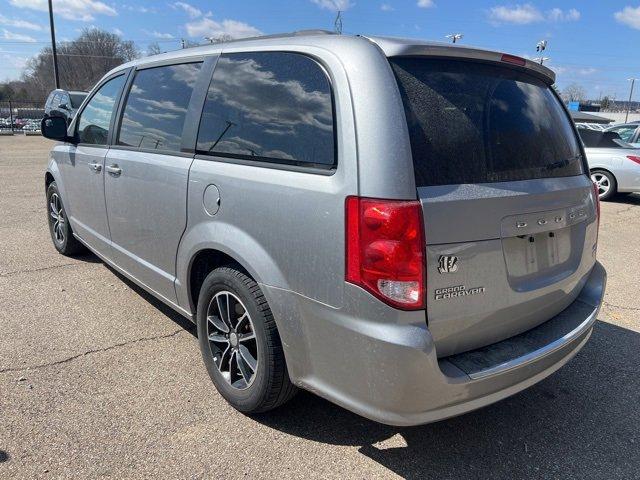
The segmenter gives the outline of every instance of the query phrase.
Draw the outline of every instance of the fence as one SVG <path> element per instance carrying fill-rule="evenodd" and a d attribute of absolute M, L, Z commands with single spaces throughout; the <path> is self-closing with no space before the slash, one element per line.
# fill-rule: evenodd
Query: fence
<path fill-rule="evenodd" d="M 7 134 L 12 135 L 17 133 L 30 134 L 39 134 L 40 130 L 40 122 L 44 115 L 44 108 L 43 103 L 38 102 L 11 100 L 0 101 L 0 134 Z"/>

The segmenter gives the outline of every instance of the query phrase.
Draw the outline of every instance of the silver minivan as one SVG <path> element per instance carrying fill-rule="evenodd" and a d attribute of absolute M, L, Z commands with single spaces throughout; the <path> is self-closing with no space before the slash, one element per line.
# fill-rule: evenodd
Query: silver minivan
<path fill-rule="evenodd" d="M 43 135 L 61 141 L 52 150 L 45 178 L 49 227 L 57 251 L 69 256 L 86 249 L 195 323 L 205 366 L 221 396 L 243 413 L 259 413 L 283 404 L 301 387 L 373 420 L 389 424 L 412 425 L 435 421 L 485 406 L 529 387 L 567 363 L 588 341 L 603 297 L 606 275 L 596 256 L 600 208 L 576 130 L 552 86 L 555 75 L 544 66 L 511 55 L 460 46 L 396 39 L 303 32 L 198 47 L 136 60 L 110 71 L 87 97 L 69 128 L 55 118 L 43 120 Z"/>

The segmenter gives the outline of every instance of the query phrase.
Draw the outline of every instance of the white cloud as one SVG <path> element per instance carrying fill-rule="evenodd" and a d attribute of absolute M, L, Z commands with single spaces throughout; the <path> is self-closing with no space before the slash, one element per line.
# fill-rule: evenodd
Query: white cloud
<path fill-rule="evenodd" d="M 565 11 L 559 8 L 553 8 L 544 14 L 533 5 L 528 4 L 520 4 L 512 6 L 497 6 L 490 9 L 489 14 L 489 21 L 495 25 L 506 23 L 522 25 L 545 21 L 552 22 L 559 22 L 576 21 L 580 19 L 581 14 L 577 9 L 572 8 Z"/>
<path fill-rule="evenodd" d="M 383 3 L 380 5 L 380 9 L 383 11 L 391 11 L 395 10 L 394 7 L 387 3 Z"/>
<path fill-rule="evenodd" d="M 207 14 L 206 18 L 187 23 L 185 27 L 189 36 L 202 38 L 206 36 L 213 37 L 229 36 L 233 38 L 240 38 L 256 36 L 263 34 L 260 30 L 246 23 L 234 20 L 226 19 L 219 22 L 214 20 Z"/>
<path fill-rule="evenodd" d="M 45 29 L 40 25 L 30 22 L 22 20 L 12 19 L 4 16 L 0 13 L 0 25 L 4 25 L 17 28 L 26 29 L 37 31 L 41 31 Z"/>
<path fill-rule="evenodd" d="M 169 33 L 166 33 L 154 31 L 150 33 L 154 38 L 163 39 L 173 39 L 174 37 L 173 35 Z"/>
<path fill-rule="evenodd" d="M 101 15 L 116 16 L 117 12 L 114 8 L 98 0 L 57 0 L 54 4 L 54 14 L 66 19 L 73 20 L 90 21 L 94 20 L 96 15 Z M 48 12 L 48 0 L 9 0 L 10 5 L 20 8 L 25 8 L 39 11 Z"/>
<path fill-rule="evenodd" d="M 202 11 L 188 3 L 179 1 L 172 4 L 172 7 L 175 8 L 182 9 L 189 17 L 193 19 L 199 17 L 203 15 Z"/>
<path fill-rule="evenodd" d="M 575 21 L 579 20 L 581 15 L 579 11 L 574 8 L 569 9 L 566 12 L 559 8 L 554 8 L 547 12 L 547 19 L 552 22 L 571 21 Z"/>
<path fill-rule="evenodd" d="M 618 22 L 628 26 L 632 28 L 640 30 L 640 6 L 636 7 L 627 6 L 622 10 L 614 13 L 614 17 Z"/>
<path fill-rule="evenodd" d="M 30 36 L 12 32 L 5 29 L 3 29 L 3 33 L 2 38 L 9 40 L 16 41 L 27 42 L 31 43 L 36 42 L 36 39 Z"/>
<path fill-rule="evenodd" d="M 143 6 L 135 5 L 130 5 L 124 4 L 122 7 L 127 10 L 136 12 L 145 13 L 157 13 L 157 12 L 156 8 L 151 8 Z"/>
<path fill-rule="evenodd" d="M 335 11 L 345 11 L 350 8 L 355 4 L 348 0 L 310 0 L 315 4 L 324 9 Z"/>
<path fill-rule="evenodd" d="M 423 8 L 430 8 L 435 6 L 435 4 L 433 0 L 418 0 L 417 5 L 418 7 Z"/>
<path fill-rule="evenodd" d="M 552 70 L 558 75 L 574 77 L 579 76 L 589 76 L 594 74 L 598 72 L 597 68 L 586 66 L 583 67 L 575 66 L 558 65 L 551 63 L 545 63 L 546 66 Z"/>
<path fill-rule="evenodd" d="M 498 23 L 527 24 L 542 21 L 544 17 L 538 9 L 529 4 L 522 4 L 524 5 L 506 6 L 497 6 L 490 9 L 489 16 L 490 20 L 494 23 L 500 24 Z"/>

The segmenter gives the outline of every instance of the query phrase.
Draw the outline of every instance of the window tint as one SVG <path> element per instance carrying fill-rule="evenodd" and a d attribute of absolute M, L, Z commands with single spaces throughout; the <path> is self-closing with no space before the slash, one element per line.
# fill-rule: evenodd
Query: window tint
<path fill-rule="evenodd" d="M 405 109 L 410 136 L 417 186 L 508 181 L 577 175 L 582 173 L 582 161 L 578 140 L 560 103 L 546 84 L 534 77 L 509 68 L 479 63 L 439 59 L 401 57 L 390 60 L 397 78 Z"/>
<path fill-rule="evenodd" d="M 586 128 L 577 128 L 585 147 L 590 148 L 631 148 L 633 147 L 622 140 L 617 132 L 613 131 L 599 131 Z"/>
<path fill-rule="evenodd" d="M 82 111 L 78 120 L 77 134 L 78 142 L 83 143 L 102 145 L 106 145 L 111 119 L 116 101 L 124 82 L 125 76 L 121 75 L 110 80 L 103 85 L 90 100 Z"/>
<path fill-rule="evenodd" d="M 86 96 L 86 94 L 76 93 L 69 93 L 70 97 L 71 105 L 72 108 L 79 108 L 82 103 L 82 102 Z"/>
<path fill-rule="evenodd" d="M 191 96 L 200 69 L 201 63 L 192 63 L 143 69 L 137 72 L 127 99 L 118 140 L 118 144 L 135 147 L 150 149 L 170 151 L 180 151 L 182 131 L 186 114 Z"/>
<path fill-rule="evenodd" d="M 260 52 L 256 53 L 238 53 L 222 55 L 217 64 L 207 96 L 199 131 L 197 146 L 199 153 L 210 154 L 296 165 L 311 165 L 325 168 L 334 165 L 333 111 L 330 84 L 324 70 L 313 60 L 301 54 L 277 52 Z"/>

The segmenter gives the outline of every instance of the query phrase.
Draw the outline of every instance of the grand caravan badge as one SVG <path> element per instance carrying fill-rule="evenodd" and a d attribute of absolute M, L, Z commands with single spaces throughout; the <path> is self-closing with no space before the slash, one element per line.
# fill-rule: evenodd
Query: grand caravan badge
<path fill-rule="evenodd" d="M 435 289 L 435 300 L 451 299 L 452 298 L 470 296 L 470 295 L 485 294 L 485 287 L 476 287 L 467 289 L 464 285 L 459 285 L 457 286 L 448 287 L 437 289 Z"/>

